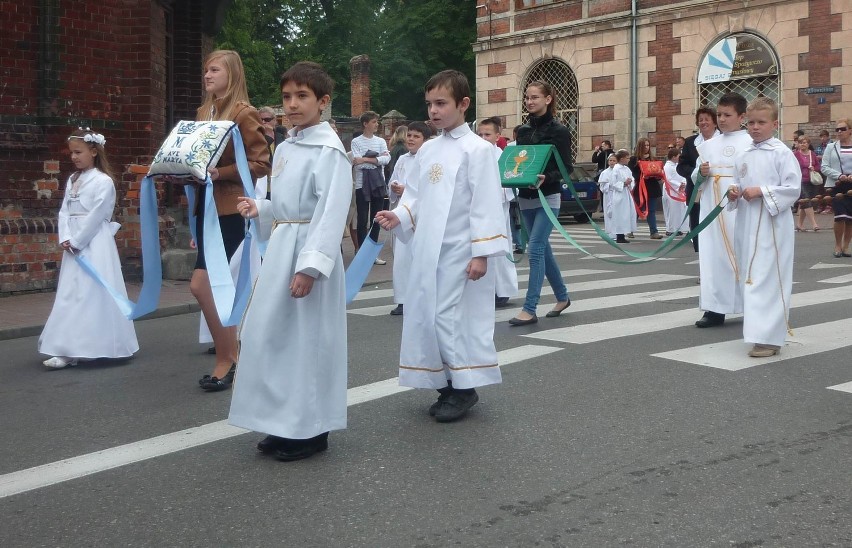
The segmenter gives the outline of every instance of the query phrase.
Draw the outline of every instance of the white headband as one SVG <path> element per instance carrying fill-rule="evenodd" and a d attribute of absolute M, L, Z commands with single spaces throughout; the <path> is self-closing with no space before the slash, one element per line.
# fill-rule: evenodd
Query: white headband
<path fill-rule="evenodd" d="M 80 139 L 84 141 L 84 142 L 93 143 L 103 146 L 105 145 L 106 141 L 105 137 L 101 134 L 95 132 L 91 132 L 90 128 L 86 127 L 85 130 L 90 132 L 83 136 L 72 136 L 68 138 L 68 140 L 75 139 Z M 83 128 L 78 128 L 79 130 L 83 130 Z"/>

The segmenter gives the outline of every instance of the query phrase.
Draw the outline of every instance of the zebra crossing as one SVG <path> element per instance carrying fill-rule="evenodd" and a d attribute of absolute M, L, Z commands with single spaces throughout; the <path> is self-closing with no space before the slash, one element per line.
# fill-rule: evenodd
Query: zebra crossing
<path fill-rule="evenodd" d="M 602 262 L 603 268 L 563 268 L 562 273 L 573 301 L 566 314 L 549 329 L 543 321 L 533 327 L 516 330 L 497 330 L 494 337 L 510 337 L 512 341 L 535 340 L 538 351 L 525 359 L 541 356 L 540 349 L 552 345 L 553 353 L 573 346 L 608 341 L 626 341 L 635 336 L 678 329 L 690 329 L 699 315 L 698 306 L 699 287 L 696 257 L 691 251 L 669 258 L 666 269 L 692 273 L 648 273 L 638 270 L 636 275 L 625 276 Z M 734 372 L 842 349 L 852 345 L 852 318 L 795 327 L 779 355 L 763 359 L 750 358 L 746 355 L 750 346 L 742 341 L 740 329 L 733 332 L 740 337 L 731 340 L 678 348 L 663 349 L 648 356 L 687 366 L 700 366 Z M 828 284 L 828 288 L 797 292 L 794 284 L 791 310 L 852 300 L 852 273 L 837 274 L 836 268 L 852 266 L 816 263 L 811 270 L 830 269 L 819 283 Z M 392 301 L 393 291 L 388 285 L 362 290 L 348 310 L 350 319 L 386 317 L 395 306 Z M 529 276 L 529 267 L 520 262 L 517 269 L 520 292 L 511 302 L 512 306 L 495 310 L 495 323 L 503 324 L 516 315 L 522 303 Z M 571 226 L 572 237 L 599 256 L 611 256 L 597 251 L 609 248 L 590 226 Z M 555 253 L 580 254 L 558 234 L 550 238 Z M 586 314 L 586 322 L 576 313 L 602 311 L 617 309 L 621 317 L 600 321 Z M 554 300 L 552 289 L 544 282 L 540 307 L 547 311 Z M 825 387 L 830 390 L 852 393 L 852 381 Z M 661 303 L 677 308 L 660 314 L 658 305 L 650 314 L 647 306 Z M 512 356 L 512 362 L 524 361 L 522 345 Z M 665 345 L 677 344 L 678 337 L 660 337 Z M 647 226 L 636 233 L 637 241 L 647 236 Z M 649 247 L 657 242 L 648 240 Z"/>

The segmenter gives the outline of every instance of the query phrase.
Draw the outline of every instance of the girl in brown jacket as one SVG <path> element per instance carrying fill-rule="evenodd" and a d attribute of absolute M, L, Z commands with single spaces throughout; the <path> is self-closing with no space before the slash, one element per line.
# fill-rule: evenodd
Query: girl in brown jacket
<path fill-rule="evenodd" d="M 270 155 L 260 118 L 256 109 L 249 105 L 244 69 L 238 53 L 227 50 L 218 50 L 209 54 L 204 63 L 204 78 L 205 98 L 197 113 L 196 120 L 232 120 L 238 125 L 245 148 L 249 169 L 254 180 L 268 175 L 271 168 Z M 195 235 L 198 254 L 190 285 L 191 292 L 197 299 L 212 336 L 216 352 L 216 365 L 211 375 L 206 375 L 199 380 L 200 387 L 208 391 L 226 390 L 233 384 L 237 357 L 237 332 L 235 326 L 225 327 L 221 324 L 215 305 L 204 258 L 203 239 L 204 202 L 207 185 L 199 185 L 196 200 L 196 228 Z M 213 185 L 213 196 L 217 211 L 227 257 L 229 261 L 244 238 L 245 222 L 237 210 L 238 197 L 245 192 L 237 170 L 233 140 L 227 146 L 216 167 L 208 169 Z"/>

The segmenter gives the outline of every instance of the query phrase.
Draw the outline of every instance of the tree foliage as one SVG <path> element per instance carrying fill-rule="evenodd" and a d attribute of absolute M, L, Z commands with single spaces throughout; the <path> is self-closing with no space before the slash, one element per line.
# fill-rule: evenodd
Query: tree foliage
<path fill-rule="evenodd" d="M 424 119 L 426 115 L 423 99 L 423 85 L 432 74 L 449 67 L 465 72 L 473 85 L 475 81 L 475 60 L 471 45 L 476 39 L 475 0 L 234 0 L 216 44 L 240 52 L 246 67 L 250 95 L 255 105 L 277 104 L 279 94 L 277 87 L 279 76 L 288 67 L 299 60 L 313 60 L 323 65 L 336 82 L 333 107 L 335 115 L 348 115 L 351 109 L 349 60 L 356 55 L 367 54 L 372 61 L 371 80 L 371 103 L 373 109 L 382 114 L 392 109 L 399 110 L 410 119 Z M 473 107 L 468 112 L 473 117 Z"/>

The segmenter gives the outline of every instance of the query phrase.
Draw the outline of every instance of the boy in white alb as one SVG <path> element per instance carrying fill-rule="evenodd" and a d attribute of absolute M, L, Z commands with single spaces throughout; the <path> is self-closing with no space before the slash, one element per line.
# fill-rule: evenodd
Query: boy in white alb
<path fill-rule="evenodd" d="M 745 342 L 754 344 L 748 355 L 754 357 L 769 357 L 778 353 L 786 338 L 792 285 L 794 245 L 794 224 L 791 209 L 800 196 L 801 184 L 801 169 L 792 151 L 773 135 L 778 126 L 778 108 L 773 100 L 759 97 L 747 107 L 748 131 L 754 142 L 736 159 L 735 186 L 729 193 L 729 208 L 736 211 L 737 234 L 735 238 L 735 250 L 741 274 L 741 278 L 736 295 L 744 312 L 743 333 Z"/>
<path fill-rule="evenodd" d="M 737 286 L 741 277 L 734 252 L 735 217 L 732 212 L 722 211 L 720 215 L 699 234 L 700 299 L 699 306 L 706 313 L 694 324 L 701 329 L 724 324 L 725 314 L 742 313 L 742 307 L 735 297 L 736 292 L 731 289 Z M 728 93 L 721 97 L 717 106 L 717 124 L 722 134 L 700 144 L 697 148 L 699 155 L 699 163 L 692 177 L 700 187 L 700 218 L 702 222 L 723 198 L 728 188 L 733 184 L 735 159 L 751 144 L 751 139 L 746 131 L 742 129 L 747 103 L 744 97 L 735 93 Z"/>
<path fill-rule="evenodd" d="M 423 144 L 433 135 L 426 123 L 416 121 L 408 124 L 406 139 L 406 146 L 408 153 L 399 157 L 389 180 L 390 191 L 389 196 L 391 210 L 397 206 L 410 180 L 416 176 L 414 169 L 416 165 L 415 159 L 417 153 Z M 389 313 L 394 316 L 403 315 L 408 282 L 411 266 L 411 246 L 397 238 L 393 238 L 393 248 L 394 258 L 392 279 L 394 295 L 394 302 L 398 305 Z"/>
<path fill-rule="evenodd" d="M 470 88 L 466 77 L 458 71 L 448 70 L 434 75 L 425 86 L 427 109 L 434 126 L 444 131 L 440 136 L 424 144 L 416 158 L 418 176 L 406 189 L 399 206 L 392 211 L 380 211 L 375 220 L 413 246 L 413 266 L 409 280 L 400 355 L 400 386 L 438 389 L 440 396 L 428 411 L 441 423 L 462 418 L 479 399 L 474 387 L 502 382 L 493 337 L 495 317 L 494 310 L 495 278 L 488 266 L 488 258 L 502 256 L 510 251 L 501 201 L 500 178 L 491 145 L 475 135 L 465 122 L 464 115 L 470 104 Z"/>
<path fill-rule="evenodd" d="M 494 257 L 489 259 L 489 267 L 494 269 L 496 278 L 496 293 L 495 306 L 500 307 L 508 306 L 509 299 L 517 295 L 518 289 L 517 271 L 514 263 L 506 257 Z M 499 120 L 495 118 L 485 118 L 477 127 L 477 134 L 482 138 L 493 145 L 493 152 L 498 163 L 503 151 L 497 145 L 497 141 L 500 136 L 499 129 Z M 501 188 L 501 196 L 507 229 L 506 234 L 510 239 L 509 244 L 511 248 L 513 243 L 511 233 L 510 204 L 515 195 L 510 188 Z"/>
<path fill-rule="evenodd" d="M 617 243 L 631 243 L 626 238 L 626 234 L 632 230 L 636 214 L 632 194 L 635 184 L 632 173 L 626 164 L 630 157 L 630 153 L 622 148 L 617 153 L 611 154 L 607 160 L 609 167 L 602 172 L 599 178 L 600 189 L 604 198 L 604 205 L 605 227 L 608 234 L 615 237 Z"/>

